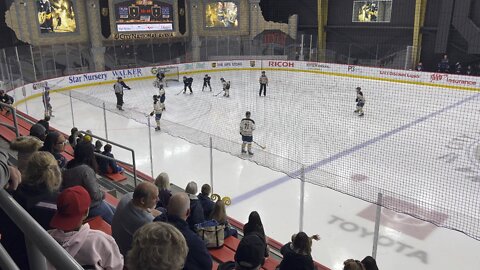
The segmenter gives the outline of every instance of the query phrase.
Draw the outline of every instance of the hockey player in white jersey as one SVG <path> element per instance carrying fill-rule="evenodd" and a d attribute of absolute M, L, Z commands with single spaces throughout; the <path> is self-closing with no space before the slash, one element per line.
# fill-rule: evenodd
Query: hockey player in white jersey
<path fill-rule="evenodd" d="M 248 155 L 253 155 L 253 153 L 251 149 L 252 148 L 253 136 L 253 132 L 255 129 L 255 121 L 250 118 L 251 114 L 248 110 L 245 115 L 246 117 L 241 120 L 240 125 L 240 134 L 242 137 L 242 146 L 241 153 L 247 153 L 248 150 Z M 245 147 L 248 147 L 246 152 Z"/>
<path fill-rule="evenodd" d="M 219 79 L 221 80 L 224 93 L 223 97 L 229 97 L 230 81 L 227 82 L 224 78 Z"/>
<path fill-rule="evenodd" d="M 363 94 L 361 90 L 361 87 L 357 87 L 356 89 L 357 93 L 356 102 L 356 110 L 353 112 L 358 113 L 358 116 L 364 116 L 363 108 L 365 104 L 365 99 Z"/>
<path fill-rule="evenodd" d="M 165 108 L 164 104 L 161 101 L 160 103 L 159 97 L 158 95 L 154 95 L 153 98 L 154 103 L 153 104 L 153 110 L 150 114 L 150 116 L 156 115 L 155 116 L 156 126 L 155 131 L 160 131 L 160 120 L 163 112 Z"/>

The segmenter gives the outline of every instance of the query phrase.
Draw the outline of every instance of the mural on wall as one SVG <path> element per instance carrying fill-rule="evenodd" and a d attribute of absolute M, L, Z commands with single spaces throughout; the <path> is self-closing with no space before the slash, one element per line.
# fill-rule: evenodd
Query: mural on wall
<path fill-rule="evenodd" d="M 75 32 L 77 29 L 73 1 L 69 0 L 36 0 L 37 8 L 37 15 L 40 31 L 42 33 L 66 33 Z"/>

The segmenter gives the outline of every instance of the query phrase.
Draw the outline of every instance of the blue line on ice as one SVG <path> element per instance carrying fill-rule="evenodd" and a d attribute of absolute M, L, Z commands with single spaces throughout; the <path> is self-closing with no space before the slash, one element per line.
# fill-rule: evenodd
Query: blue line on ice
<path fill-rule="evenodd" d="M 464 104 L 480 96 L 480 94 L 476 94 L 467 97 L 455 103 L 433 112 L 404 125 L 382 134 L 369 140 L 337 153 L 310 165 L 305 168 L 305 173 L 315 170 L 334 161 L 342 158 L 385 139 L 414 126 L 431 118 L 438 116 L 438 115 Z M 247 192 L 236 197 L 232 198 L 232 203 L 239 203 L 263 192 L 286 182 L 292 178 L 290 176 L 286 175 Z M 300 175 L 301 171 L 297 170 L 289 174 L 295 177 Z"/>

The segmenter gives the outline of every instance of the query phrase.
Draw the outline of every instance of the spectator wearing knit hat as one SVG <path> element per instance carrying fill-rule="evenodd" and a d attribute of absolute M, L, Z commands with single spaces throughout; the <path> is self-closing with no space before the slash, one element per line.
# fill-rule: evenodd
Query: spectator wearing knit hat
<path fill-rule="evenodd" d="M 234 259 L 235 259 L 235 262 L 226 262 L 219 265 L 218 270 L 256 270 L 261 269 L 261 267 L 264 262 L 264 257 L 265 243 L 262 238 L 255 233 L 251 233 L 253 234 L 246 235 L 240 242 L 236 251 Z"/>
<path fill-rule="evenodd" d="M 123 269 L 123 257 L 120 253 L 117 245 L 112 237 L 101 231 L 90 229 L 89 223 L 83 225 L 83 221 L 87 218 L 91 200 L 87 191 L 82 186 L 75 186 L 66 189 L 60 194 L 57 200 L 57 211 L 50 223 L 51 227 L 55 229 L 49 231 L 49 233 L 80 265 L 96 269 L 106 269 L 119 270 Z M 51 265 L 49 269 L 54 269 Z"/>

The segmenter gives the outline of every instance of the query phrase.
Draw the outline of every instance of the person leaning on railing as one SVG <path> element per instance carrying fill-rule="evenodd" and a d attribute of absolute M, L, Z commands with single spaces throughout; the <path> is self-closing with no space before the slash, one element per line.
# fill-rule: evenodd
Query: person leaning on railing
<path fill-rule="evenodd" d="M 313 270 L 315 269 L 311 253 L 312 244 L 312 240 L 320 240 L 320 238 L 317 234 L 310 237 L 304 232 L 300 232 L 293 235 L 291 239 L 292 241 L 286 244 L 280 249 L 283 259 L 277 269 L 280 270 L 296 269 L 299 270 Z"/>

